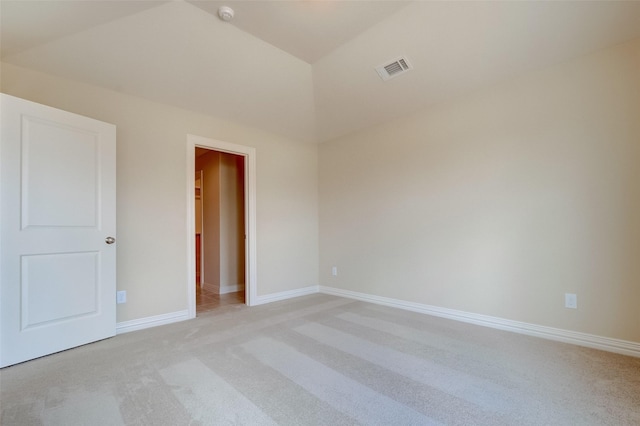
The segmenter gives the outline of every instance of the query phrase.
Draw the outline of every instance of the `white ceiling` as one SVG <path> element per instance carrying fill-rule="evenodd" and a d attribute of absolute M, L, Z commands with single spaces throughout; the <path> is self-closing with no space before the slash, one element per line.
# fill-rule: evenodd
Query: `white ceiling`
<path fill-rule="evenodd" d="M 0 0 L 2 61 L 239 122 L 305 142 L 325 141 L 457 97 L 512 76 L 559 62 L 640 36 L 640 2 L 528 2 L 324 1 L 138 1 L 120 0 L 50 1 Z M 408 57 L 415 70 L 382 83 L 373 67 L 402 55 Z M 221 4 L 233 6 L 237 14 L 231 24 L 220 21 L 215 14 Z"/>
<path fill-rule="evenodd" d="M 2 57 L 39 45 L 66 35 L 73 34 L 87 29 L 158 5 L 168 1 L 58 1 L 54 0 L 44 1 L 33 1 L 29 0 L 13 1 L 0 0 L 0 9 L 2 37 L 0 41 L 2 50 Z"/>
<path fill-rule="evenodd" d="M 401 8 L 410 3 L 409 1 L 325 1 L 218 1 L 186 0 L 190 3 L 216 16 L 218 8 L 224 5 L 231 6 L 235 12 L 232 24 L 238 28 L 263 40 L 311 64 Z"/>

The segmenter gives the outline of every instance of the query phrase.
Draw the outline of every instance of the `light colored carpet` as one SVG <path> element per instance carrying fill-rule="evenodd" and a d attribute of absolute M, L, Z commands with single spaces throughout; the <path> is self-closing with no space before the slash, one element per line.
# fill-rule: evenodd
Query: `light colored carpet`
<path fill-rule="evenodd" d="M 640 359 L 535 338 L 326 295 L 319 294 L 252 308 L 232 305 L 185 322 L 127 334 L 0 370 L 1 425 L 214 425 L 229 424 L 262 425 L 432 424 L 473 425 L 640 425 Z"/>

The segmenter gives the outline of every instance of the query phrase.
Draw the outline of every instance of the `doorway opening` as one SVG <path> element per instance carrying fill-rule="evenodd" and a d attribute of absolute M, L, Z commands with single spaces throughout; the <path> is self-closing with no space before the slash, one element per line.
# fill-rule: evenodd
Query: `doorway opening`
<path fill-rule="evenodd" d="M 196 315 L 225 306 L 245 303 L 245 236 L 244 175 L 244 157 L 239 155 L 196 146 L 195 151 L 195 257 Z"/>
<path fill-rule="evenodd" d="M 188 259 L 187 288 L 189 317 L 194 318 L 199 313 L 225 305 L 243 303 L 250 306 L 257 300 L 256 275 L 256 252 L 255 235 L 256 225 L 255 202 L 255 149 L 243 146 L 192 135 L 187 136 L 187 183 L 189 188 L 187 206 Z"/>

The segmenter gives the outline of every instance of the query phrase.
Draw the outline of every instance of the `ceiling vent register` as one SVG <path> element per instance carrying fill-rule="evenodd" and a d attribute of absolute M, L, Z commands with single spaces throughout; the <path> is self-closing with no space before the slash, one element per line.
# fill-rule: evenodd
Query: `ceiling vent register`
<path fill-rule="evenodd" d="M 412 69 L 412 68 L 409 62 L 406 57 L 402 57 L 396 59 L 389 63 L 379 66 L 375 68 L 378 74 L 383 81 L 385 81 L 402 74 Z"/>

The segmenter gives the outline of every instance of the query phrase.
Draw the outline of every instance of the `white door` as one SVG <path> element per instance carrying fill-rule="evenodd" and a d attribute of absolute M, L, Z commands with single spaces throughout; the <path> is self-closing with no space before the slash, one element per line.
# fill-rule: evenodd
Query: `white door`
<path fill-rule="evenodd" d="M 109 238 L 115 238 L 115 126 L 92 119 L 6 95 L 1 94 L 0 197 L 0 368 L 112 336 L 115 332 L 115 280 L 116 246 Z"/>

